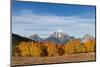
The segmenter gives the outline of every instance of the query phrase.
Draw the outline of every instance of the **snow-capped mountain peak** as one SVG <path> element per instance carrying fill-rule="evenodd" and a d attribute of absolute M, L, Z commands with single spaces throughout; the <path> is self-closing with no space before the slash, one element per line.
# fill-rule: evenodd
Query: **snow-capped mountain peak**
<path fill-rule="evenodd" d="M 82 42 L 85 42 L 89 40 L 94 40 L 94 37 L 89 34 L 86 34 L 83 38 Z"/>
<path fill-rule="evenodd" d="M 52 33 L 51 36 L 50 36 L 45 40 L 50 41 L 52 41 L 56 43 L 57 44 L 63 44 L 67 42 L 71 39 L 73 39 L 75 38 L 68 35 L 63 31 L 61 30 L 57 30 L 57 31 Z"/>
<path fill-rule="evenodd" d="M 29 40 L 30 39 L 37 41 L 42 41 L 42 40 L 37 34 L 33 34 L 29 36 Z"/>
<path fill-rule="evenodd" d="M 57 30 L 56 32 L 52 32 L 54 33 L 50 36 L 53 37 L 59 38 L 63 38 L 68 34 L 64 34 L 66 33 L 62 30 Z"/>

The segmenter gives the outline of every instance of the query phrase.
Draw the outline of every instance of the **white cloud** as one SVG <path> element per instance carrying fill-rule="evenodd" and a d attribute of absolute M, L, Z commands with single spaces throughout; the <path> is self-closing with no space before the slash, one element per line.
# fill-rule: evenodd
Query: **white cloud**
<path fill-rule="evenodd" d="M 12 28 L 13 32 L 17 33 L 21 35 L 28 35 L 32 33 L 36 33 L 40 35 L 45 35 L 49 34 L 50 35 L 49 33 L 53 31 L 59 30 L 61 29 L 68 33 L 70 35 L 77 36 L 75 37 L 80 37 L 88 33 L 89 33 L 94 36 L 95 34 L 95 18 L 83 18 L 80 16 L 64 16 L 48 15 L 43 15 L 35 14 L 30 11 L 27 11 L 25 10 L 24 12 L 26 11 L 26 13 L 21 13 L 22 14 L 12 16 Z"/>

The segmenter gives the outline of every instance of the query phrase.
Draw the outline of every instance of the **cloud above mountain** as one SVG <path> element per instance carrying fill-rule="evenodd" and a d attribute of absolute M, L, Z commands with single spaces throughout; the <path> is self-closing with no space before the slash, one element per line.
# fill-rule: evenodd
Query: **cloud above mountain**
<path fill-rule="evenodd" d="M 21 10 L 18 15 L 13 15 L 12 18 L 12 28 L 13 32 L 17 33 L 18 34 L 23 35 L 25 36 L 30 34 L 35 33 L 41 36 L 46 36 L 50 35 L 51 32 L 58 30 L 63 30 L 69 34 L 73 35 L 74 36 L 79 37 L 83 36 L 88 33 L 94 36 L 95 34 L 95 18 L 93 17 L 87 18 L 83 16 L 85 15 L 81 15 L 65 16 L 61 16 L 53 14 L 46 14 L 48 15 L 44 14 L 46 15 L 32 13 L 32 11 L 30 10 Z M 86 15 L 89 14 L 88 12 Z"/>

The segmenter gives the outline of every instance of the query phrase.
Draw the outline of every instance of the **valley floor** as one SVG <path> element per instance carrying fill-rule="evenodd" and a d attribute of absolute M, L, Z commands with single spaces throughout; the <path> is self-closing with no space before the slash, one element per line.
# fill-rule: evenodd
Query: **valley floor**
<path fill-rule="evenodd" d="M 11 66 L 15 66 L 26 65 L 31 65 L 44 64 L 48 64 L 61 63 L 65 63 L 74 62 L 78 62 L 91 61 L 95 61 L 96 59 L 95 53 L 78 53 L 80 54 L 75 54 L 68 56 L 70 55 L 66 56 L 61 56 L 47 57 L 21 57 L 15 56 L 17 57 L 13 56 L 12 57 L 11 62 Z"/>

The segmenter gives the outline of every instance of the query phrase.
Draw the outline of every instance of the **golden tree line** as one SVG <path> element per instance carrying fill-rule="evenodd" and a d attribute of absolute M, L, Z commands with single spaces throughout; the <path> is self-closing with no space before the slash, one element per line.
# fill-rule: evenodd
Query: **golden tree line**
<path fill-rule="evenodd" d="M 48 57 L 55 56 L 59 56 L 68 55 L 80 53 L 95 52 L 96 47 L 95 42 L 95 40 L 89 40 L 83 43 L 81 43 L 80 39 L 74 39 L 76 40 L 71 40 L 68 42 L 62 45 L 53 43 L 54 42 L 36 42 L 30 41 L 28 42 L 24 41 L 20 42 L 20 44 L 16 46 L 15 46 L 13 55 L 16 56 L 26 56 L 39 57 L 50 56 Z"/>

